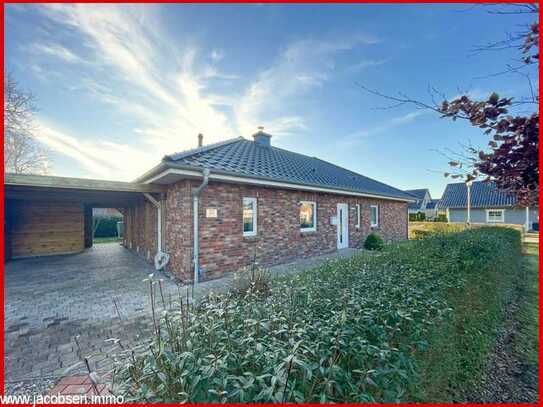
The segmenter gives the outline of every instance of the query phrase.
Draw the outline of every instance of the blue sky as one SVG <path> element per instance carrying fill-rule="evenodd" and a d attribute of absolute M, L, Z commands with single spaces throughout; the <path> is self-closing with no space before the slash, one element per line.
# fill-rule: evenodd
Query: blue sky
<path fill-rule="evenodd" d="M 519 75 L 479 78 L 504 69 L 519 53 L 514 50 L 472 55 L 472 47 L 504 38 L 506 32 L 531 21 L 530 16 L 490 15 L 482 7 L 465 5 L 157 5 L 59 4 L 43 5 L 6 4 L 5 21 L 5 64 L 24 89 L 32 91 L 37 98 L 39 139 L 51 151 L 53 175 L 132 180 L 159 162 L 163 155 L 196 146 L 198 133 L 203 132 L 205 144 L 241 135 L 249 139 L 259 125 L 273 135 L 273 145 L 324 159 L 403 189 L 429 187 L 434 198 L 440 196 L 447 181 L 441 173 L 447 169 L 446 159 L 434 150 L 459 149 L 460 144 L 486 145 L 487 137 L 465 123 L 439 119 L 435 114 L 408 106 L 395 109 L 374 109 L 387 103 L 357 88 L 356 81 L 391 95 L 400 91 L 422 100 L 429 100 L 427 86 L 434 86 L 451 98 L 463 90 L 481 98 L 492 91 L 517 98 L 528 93 L 527 81 Z"/>

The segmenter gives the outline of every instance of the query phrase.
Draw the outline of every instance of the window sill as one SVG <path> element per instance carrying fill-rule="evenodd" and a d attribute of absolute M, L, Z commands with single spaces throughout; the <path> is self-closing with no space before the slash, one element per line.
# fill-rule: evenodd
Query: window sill
<path fill-rule="evenodd" d="M 316 233 L 316 229 L 313 229 L 309 230 L 300 230 L 300 232 L 301 234 Z"/>

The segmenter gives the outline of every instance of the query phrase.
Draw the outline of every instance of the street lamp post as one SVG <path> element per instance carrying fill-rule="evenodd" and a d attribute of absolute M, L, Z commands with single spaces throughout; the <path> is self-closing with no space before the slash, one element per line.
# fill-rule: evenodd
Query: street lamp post
<path fill-rule="evenodd" d="M 471 222 L 471 187 L 473 182 L 472 180 L 468 180 L 466 183 L 467 189 L 467 225 L 469 226 Z"/>

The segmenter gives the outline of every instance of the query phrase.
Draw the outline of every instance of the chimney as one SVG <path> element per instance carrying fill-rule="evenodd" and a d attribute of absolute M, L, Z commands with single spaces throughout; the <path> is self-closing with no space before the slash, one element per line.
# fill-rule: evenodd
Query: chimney
<path fill-rule="evenodd" d="M 253 133 L 254 142 L 258 145 L 264 147 L 270 147 L 271 145 L 271 135 L 266 133 L 263 131 L 264 127 L 260 126 L 259 125 L 258 130 L 254 135 Z"/>
<path fill-rule="evenodd" d="M 198 135 L 198 147 L 202 147 L 203 145 L 203 135 L 204 134 L 200 133 Z"/>

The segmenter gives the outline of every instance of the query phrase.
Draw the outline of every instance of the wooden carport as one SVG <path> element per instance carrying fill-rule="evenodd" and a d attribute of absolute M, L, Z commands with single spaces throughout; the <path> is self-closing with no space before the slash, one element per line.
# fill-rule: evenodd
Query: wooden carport
<path fill-rule="evenodd" d="M 6 259 L 15 258 L 79 252 L 92 245 L 92 208 L 103 207 L 117 208 L 121 210 L 140 204 L 144 199 L 144 193 L 157 194 L 164 192 L 165 186 L 159 185 L 89 179 L 34 175 L 6 174 L 4 186 L 5 198 L 5 221 L 4 230 Z"/>

